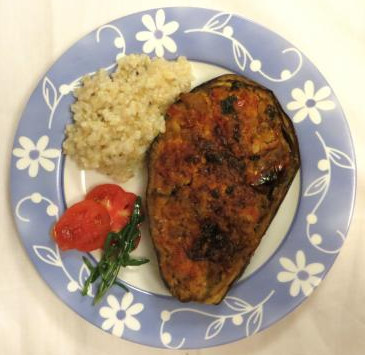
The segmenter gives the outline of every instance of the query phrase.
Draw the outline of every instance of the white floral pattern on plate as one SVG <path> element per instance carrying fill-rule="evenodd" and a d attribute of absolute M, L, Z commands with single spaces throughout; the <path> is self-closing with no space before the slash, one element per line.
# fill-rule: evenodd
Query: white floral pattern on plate
<path fill-rule="evenodd" d="M 112 329 L 112 334 L 116 336 L 121 337 L 123 334 L 125 327 L 135 331 L 139 331 L 141 327 L 140 323 L 136 317 L 133 317 L 143 311 L 144 307 L 142 303 L 136 303 L 132 305 L 134 296 L 131 292 L 126 292 L 123 296 L 120 303 L 115 296 L 111 295 L 108 296 L 107 299 L 108 306 L 101 307 L 99 313 L 101 317 L 105 319 L 101 326 L 103 330 L 108 330 Z"/>
<path fill-rule="evenodd" d="M 116 60 L 120 58 L 125 55 L 126 47 L 126 45 L 124 37 L 122 33 L 119 28 L 113 25 L 104 25 L 97 30 L 96 35 L 96 40 L 99 44 L 100 40 L 101 31 L 102 32 L 107 29 L 111 30 L 117 34 L 117 35 L 114 40 L 114 46 L 120 50 L 116 57 Z M 107 68 L 111 68 L 115 66 L 115 63 L 110 66 Z"/>
<path fill-rule="evenodd" d="M 309 296 L 313 291 L 314 287 L 318 286 L 322 279 L 318 275 L 324 271 L 324 265 L 320 263 L 316 263 L 306 264 L 306 256 L 302 250 L 298 250 L 296 254 L 295 262 L 289 259 L 290 258 L 282 257 L 278 260 L 285 271 L 278 272 L 277 278 L 279 282 L 286 283 L 291 282 L 289 292 L 292 297 L 295 297 L 299 295 L 301 290 L 305 296 Z"/>
<path fill-rule="evenodd" d="M 269 75 L 262 70 L 262 63 L 258 58 L 254 58 L 247 48 L 243 44 L 233 37 L 234 33 L 234 29 L 228 25 L 233 15 L 229 13 L 218 13 L 208 20 L 208 21 L 202 28 L 190 29 L 185 31 L 185 33 L 190 33 L 199 32 L 211 34 L 222 37 L 232 42 L 232 49 L 234 58 L 237 65 L 242 72 L 246 69 L 247 62 L 250 61 L 249 69 L 253 72 L 258 72 L 266 79 L 273 82 L 282 82 L 288 80 L 297 74 L 300 70 L 303 62 L 301 53 L 295 48 L 287 48 L 281 51 L 284 54 L 292 52 L 297 54 L 298 62 L 294 70 L 284 69 L 282 70 L 279 78 Z"/>
<path fill-rule="evenodd" d="M 21 206 L 22 206 L 24 202 L 29 201 L 29 200 L 35 204 L 39 204 L 43 201 L 45 201 L 48 205 L 46 209 L 47 214 L 52 217 L 56 217 L 57 220 L 58 218 L 58 208 L 56 204 L 54 203 L 49 199 L 38 192 L 35 192 L 30 195 L 22 198 L 18 202 L 15 209 L 15 213 L 17 217 L 20 220 L 24 222 L 30 222 L 30 220 L 22 215 L 20 212 Z"/>
<path fill-rule="evenodd" d="M 62 259 L 58 246 L 56 244 L 55 249 L 46 246 L 40 245 L 33 245 L 33 249 L 38 258 L 42 261 L 52 266 L 57 267 L 61 269 L 68 280 L 67 286 L 67 290 L 71 293 L 82 290 L 86 280 L 90 274 L 89 270 L 85 264 L 82 265 L 79 271 L 79 276 L 78 280 L 75 280 L 67 269 Z M 87 295 L 93 298 L 92 285 L 88 289 Z"/>
<path fill-rule="evenodd" d="M 55 168 L 55 164 L 51 159 L 60 157 L 60 150 L 51 148 L 47 149 L 49 141 L 49 137 L 45 135 L 40 137 L 35 144 L 30 138 L 23 136 L 19 137 L 19 143 L 22 148 L 13 148 L 13 155 L 18 158 L 19 158 L 16 164 L 17 169 L 22 170 L 28 169 L 28 173 L 31 178 L 37 177 L 39 170 L 39 166 L 48 172 L 52 172 Z"/>
<path fill-rule="evenodd" d="M 145 42 L 143 46 L 143 52 L 148 54 L 154 51 L 156 56 L 160 57 L 164 57 L 164 49 L 168 50 L 169 52 L 174 53 L 177 51 L 177 47 L 175 41 L 169 36 L 177 31 L 179 25 L 177 21 L 172 21 L 165 24 L 165 13 L 163 9 L 159 9 L 155 15 L 155 20 L 153 20 L 152 16 L 146 14 L 142 16 L 142 22 L 149 31 L 141 31 L 136 34 L 136 39 L 139 41 Z"/>
<path fill-rule="evenodd" d="M 56 87 L 52 81 L 48 76 L 45 76 L 42 83 L 42 92 L 43 98 L 45 102 L 50 110 L 50 113 L 48 121 L 48 129 L 51 130 L 54 116 L 57 109 L 60 103 L 64 97 L 72 93 L 76 89 L 81 86 L 81 81 L 84 75 L 78 77 L 70 83 L 66 84 L 61 84 L 57 91 Z M 98 44 L 101 40 L 100 36 L 103 31 L 108 29 L 111 30 L 117 34 L 114 40 L 114 46 L 120 50 L 116 57 L 116 60 L 120 58 L 125 55 L 126 49 L 126 45 L 124 37 L 122 33 L 117 26 L 109 25 L 104 25 L 99 28 L 96 32 L 96 41 Z M 115 62 L 104 68 L 104 70 L 111 70 L 118 64 Z M 91 75 L 95 74 L 95 70 L 94 72 L 85 73 L 85 75 Z"/>
<path fill-rule="evenodd" d="M 79 280 L 77 281 L 73 278 L 65 266 L 62 259 L 58 246 L 56 244 L 54 249 L 47 246 L 34 244 L 32 247 L 35 254 L 44 263 L 60 268 L 68 279 L 67 288 L 68 292 L 74 292 L 78 290 L 82 290 L 85 281 L 90 274 L 89 270 L 85 264 L 82 265 L 79 271 Z M 18 201 L 15 210 L 15 214 L 20 221 L 25 222 L 30 222 L 29 218 L 23 216 L 20 211 L 24 202 L 30 201 L 35 204 L 38 205 L 45 201 L 47 205 L 46 210 L 47 215 L 58 220 L 59 216 L 59 211 L 57 205 L 52 201 L 38 192 L 35 192 L 30 195 L 24 197 Z M 92 287 L 90 287 L 87 294 L 92 298 Z"/>
<path fill-rule="evenodd" d="M 339 230 L 335 230 L 340 239 L 340 246 L 334 249 L 329 249 L 322 246 L 323 238 L 321 234 L 311 232 L 312 227 L 318 223 L 317 211 L 323 202 L 329 190 L 332 176 L 332 168 L 331 164 L 333 164 L 340 168 L 352 170 L 355 168 L 355 164 L 348 155 L 336 148 L 327 146 L 324 140 L 317 130 L 315 133 L 321 144 L 325 154 L 325 159 L 320 159 L 317 163 L 317 167 L 323 174 L 310 183 L 307 187 L 304 193 L 303 197 L 312 197 L 317 195 L 321 195 L 314 207 L 306 218 L 306 234 L 309 241 L 316 249 L 327 254 L 335 254 L 339 252 L 345 239 L 345 235 Z"/>
<path fill-rule="evenodd" d="M 325 110 L 323 111 L 332 110 L 335 108 L 335 103 L 327 98 L 331 95 L 331 90 L 329 86 L 322 86 L 316 93 L 313 81 L 307 80 L 304 85 L 304 89 L 296 88 L 292 90 L 291 95 L 294 100 L 287 104 L 287 109 L 293 111 L 297 111 L 293 118 L 294 123 L 299 123 L 309 116 L 310 120 L 315 124 L 320 124 L 322 120 L 320 110 Z"/>
<path fill-rule="evenodd" d="M 162 311 L 160 316 L 162 321 L 160 329 L 160 340 L 165 347 L 172 349 L 180 349 L 184 344 L 186 339 L 184 338 L 176 345 L 171 345 L 173 338 L 171 334 L 164 329 L 166 324 L 170 321 L 172 316 L 179 313 L 193 313 L 213 319 L 206 329 L 204 339 L 206 340 L 210 340 L 218 335 L 229 320 L 236 326 L 240 326 L 244 324 L 246 317 L 246 336 L 252 335 L 258 332 L 261 328 L 264 310 L 264 306 L 274 294 L 274 289 L 260 302 L 254 306 L 239 297 L 226 296 L 223 302 L 224 305 L 235 312 L 227 315 L 222 315 L 206 312 L 191 308 L 178 308 L 171 311 L 165 310 Z"/>

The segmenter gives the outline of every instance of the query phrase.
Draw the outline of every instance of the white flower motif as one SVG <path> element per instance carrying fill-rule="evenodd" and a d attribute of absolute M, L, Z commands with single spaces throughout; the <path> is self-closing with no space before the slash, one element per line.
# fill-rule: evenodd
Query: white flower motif
<path fill-rule="evenodd" d="M 180 27 L 177 21 L 172 21 L 165 24 L 165 14 L 164 10 L 160 9 L 156 12 L 155 20 L 149 15 L 142 15 L 142 22 L 149 31 L 141 31 L 136 34 L 136 40 L 145 42 L 143 46 L 143 52 L 148 53 L 155 51 L 156 56 L 163 57 L 165 48 L 170 52 L 175 53 L 177 49 L 176 42 L 168 36 L 172 34 Z"/>
<path fill-rule="evenodd" d="M 324 86 L 315 92 L 314 84 L 311 80 L 307 80 L 304 85 L 304 90 L 297 88 L 293 89 L 291 93 L 292 97 L 295 101 L 292 101 L 287 104 L 287 109 L 293 111 L 299 110 L 295 114 L 293 120 L 296 123 L 303 121 L 308 115 L 314 124 L 320 124 L 322 119 L 319 110 L 331 110 L 335 108 L 335 105 L 333 101 L 327 99 L 331 94 L 331 90 L 329 86 Z"/>
<path fill-rule="evenodd" d="M 301 290 L 305 296 L 309 296 L 313 291 L 314 287 L 318 286 L 322 278 L 314 275 L 316 275 L 324 271 L 324 265 L 320 263 L 313 263 L 306 265 L 306 258 L 304 252 L 300 249 L 296 254 L 296 258 L 295 263 L 288 258 L 282 257 L 279 261 L 282 266 L 286 271 L 278 272 L 277 278 L 279 282 L 291 282 L 291 284 L 289 292 L 292 297 L 298 296 Z"/>
<path fill-rule="evenodd" d="M 46 149 L 48 145 L 49 141 L 49 137 L 45 135 L 41 136 L 35 145 L 32 140 L 27 137 L 23 136 L 19 137 L 19 143 L 22 148 L 17 148 L 13 149 L 13 156 L 20 158 L 16 163 L 17 169 L 22 170 L 29 168 L 28 171 L 29 176 L 33 178 L 37 176 L 39 169 L 39 165 L 44 169 L 49 172 L 55 170 L 55 165 L 50 159 L 59 157 L 61 152 L 57 149 Z"/>
<path fill-rule="evenodd" d="M 132 305 L 133 301 L 133 295 L 130 291 L 124 294 L 120 304 L 115 296 L 111 295 L 107 296 L 107 302 L 110 307 L 102 307 L 99 312 L 101 317 L 106 318 L 102 324 L 102 329 L 106 330 L 110 330 L 112 327 L 112 334 L 116 336 L 121 337 L 123 333 L 125 326 L 130 329 L 136 331 L 140 330 L 141 326 L 140 323 L 134 316 L 142 311 L 144 307 L 142 303 L 136 303 Z"/>

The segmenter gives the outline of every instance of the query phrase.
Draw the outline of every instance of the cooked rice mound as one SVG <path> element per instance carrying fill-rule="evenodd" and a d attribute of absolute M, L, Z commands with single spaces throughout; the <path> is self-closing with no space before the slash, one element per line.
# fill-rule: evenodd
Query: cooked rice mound
<path fill-rule="evenodd" d="M 106 70 L 101 70 L 92 76 L 85 76 L 82 81 L 83 86 L 75 90 L 76 102 L 71 106 L 74 122 L 66 127 L 66 139 L 63 145 L 64 152 L 75 160 L 81 169 L 94 169 L 110 176 L 120 182 L 126 181 L 132 177 L 137 169 L 143 162 L 147 149 L 156 136 L 165 130 L 164 113 L 168 106 L 177 98 L 179 94 L 190 90 L 192 77 L 190 64 L 183 56 L 174 61 L 169 61 L 159 58 L 151 59 L 145 55 L 130 55 L 120 58 L 116 71 L 110 75 Z"/>

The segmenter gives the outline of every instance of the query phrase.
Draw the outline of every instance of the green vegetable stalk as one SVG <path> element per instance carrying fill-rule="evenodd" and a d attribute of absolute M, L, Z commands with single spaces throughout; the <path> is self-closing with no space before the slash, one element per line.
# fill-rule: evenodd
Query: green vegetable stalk
<path fill-rule="evenodd" d="M 87 295 L 90 285 L 100 279 L 100 281 L 93 303 L 95 305 L 99 303 L 110 288 L 115 284 L 128 291 L 127 287 L 123 284 L 117 281 L 117 276 L 121 267 L 132 266 L 138 266 L 149 262 L 149 259 L 144 258 L 136 259 L 130 257 L 130 253 L 134 247 L 135 241 L 140 235 L 139 225 L 143 220 L 143 215 L 141 209 L 141 197 L 137 197 L 129 223 L 120 231 L 118 233 L 110 232 L 107 237 L 104 244 L 104 252 L 100 261 L 94 266 L 88 258 L 83 257 L 83 260 L 91 273 L 85 283 L 82 291 L 82 295 Z"/>

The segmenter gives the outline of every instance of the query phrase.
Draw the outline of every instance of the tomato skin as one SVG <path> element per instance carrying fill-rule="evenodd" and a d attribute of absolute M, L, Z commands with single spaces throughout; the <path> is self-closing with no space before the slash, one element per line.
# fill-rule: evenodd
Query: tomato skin
<path fill-rule="evenodd" d="M 59 247 L 63 250 L 76 249 L 80 251 L 89 251 L 101 248 L 103 247 L 105 239 L 110 231 L 110 218 L 108 212 L 105 207 L 91 200 L 84 200 L 68 208 L 53 228 L 53 236 Z"/>
<path fill-rule="evenodd" d="M 111 222 L 110 227 L 113 232 L 118 232 L 125 227 L 129 220 L 133 210 L 134 204 L 136 200 L 137 196 L 132 193 L 124 191 L 119 185 L 111 184 L 103 184 L 97 186 L 90 191 L 86 196 L 85 200 L 93 200 L 98 203 L 99 203 L 105 207 L 109 213 Z"/>
<path fill-rule="evenodd" d="M 139 230 L 139 233 L 135 240 L 134 239 L 133 249 L 131 250 L 135 250 L 138 246 L 140 242 L 141 238 L 141 233 Z"/>

